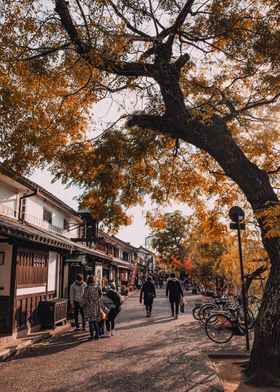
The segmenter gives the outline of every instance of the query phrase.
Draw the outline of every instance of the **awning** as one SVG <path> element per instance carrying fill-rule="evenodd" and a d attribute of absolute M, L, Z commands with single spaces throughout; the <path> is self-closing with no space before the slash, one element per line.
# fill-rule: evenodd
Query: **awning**
<path fill-rule="evenodd" d="M 64 260 L 67 263 L 80 263 L 85 264 L 86 262 L 86 254 L 76 253 L 71 253 L 73 254 L 69 254 L 69 256 L 66 256 Z"/>

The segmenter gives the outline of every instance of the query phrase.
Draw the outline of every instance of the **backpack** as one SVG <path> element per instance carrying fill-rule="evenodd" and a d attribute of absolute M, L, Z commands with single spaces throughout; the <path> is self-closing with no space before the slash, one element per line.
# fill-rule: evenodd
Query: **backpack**
<path fill-rule="evenodd" d="M 110 290 L 107 293 L 107 295 L 114 303 L 117 307 L 120 307 L 121 303 L 121 296 L 116 292 L 118 291 Z"/>

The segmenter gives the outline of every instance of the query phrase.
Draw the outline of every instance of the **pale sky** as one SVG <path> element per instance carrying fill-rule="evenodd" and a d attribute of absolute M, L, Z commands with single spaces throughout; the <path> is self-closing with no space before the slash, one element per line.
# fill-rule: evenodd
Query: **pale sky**
<path fill-rule="evenodd" d="M 127 113 L 127 111 L 135 109 L 142 109 L 143 101 L 139 102 L 136 96 L 130 93 L 128 97 L 126 93 L 124 94 L 118 94 L 114 95 L 114 100 L 109 98 L 104 99 L 93 106 L 91 110 L 92 119 L 91 124 L 87 130 L 88 137 L 96 137 L 106 129 L 110 125 L 116 121 L 120 116 Z M 145 207 L 138 206 L 133 208 L 128 211 L 129 215 L 133 215 L 133 224 L 120 230 L 117 237 L 137 247 L 141 245 L 146 246 L 145 239 L 149 234 L 149 229 L 145 225 L 145 213 L 153 207 L 148 198 Z M 31 180 L 40 185 L 46 189 L 71 207 L 77 210 L 78 206 L 78 202 L 74 198 L 82 193 L 80 189 L 74 186 L 66 188 L 59 180 L 52 184 L 51 182 L 53 178 L 47 170 L 36 170 L 30 177 Z M 175 210 L 180 210 L 184 215 L 191 215 L 191 210 L 188 206 L 181 204 L 174 204 L 172 207 L 163 209 L 166 212 L 171 212 Z"/>
<path fill-rule="evenodd" d="M 121 229 L 117 235 L 117 237 L 124 241 L 129 242 L 134 246 L 137 247 L 141 245 L 145 246 L 145 239 L 149 234 L 149 229 L 145 225 L 145 220 L 144 216 L 147 211 L 152 208 L 151 204 L 148 199 L 146 205 L 143 207 L 138 206 L 129 210 L 129 214 L 133 216 L 133 224 Z M 80 194 L 81 192 L 78 187 L 74 187 L 74 186 L 67 188 L 59 181 L 52 183 L 51 182 L 53 178 L 49 172 L 47 171 L 36 170 L 29 178 L 33 181 L 46 189 L 72 208 L 77 210 L 78 206 L 78 202 L 74 198 Z M 169 212 L 176 210 L 181 210 L 183 214 L 190 215 L 191 211 L 189 207 L 182 204 L 176 204 L 164 211 Z"/>

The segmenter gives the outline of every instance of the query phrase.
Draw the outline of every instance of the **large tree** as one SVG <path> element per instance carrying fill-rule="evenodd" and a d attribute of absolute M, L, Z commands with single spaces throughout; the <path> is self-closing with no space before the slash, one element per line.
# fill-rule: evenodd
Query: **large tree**
<path fill-rule="evenodd" d="M 71 178 L 85 187 L 84 203 L 95 212 L 98 206 L 105 205 L 99 218 L 116 217 L 116 225 L 125 222 L 127 217 L 123 209 L 143 200 L 143 195 L 148 192 L 154 200 L 163 201 L 173 197 L 202 206 L 204 195 L 220 195 L 219 204 L 238 198 L 240 189 L 257 217 L 265 248 L 271 260 L 271 270 L 258 320 L 248 374 L 257 382 L 279 382 L 280 366 L 280 238 L 277 230 L 268 226 L 279 221 L 279 200 L 273 188 L 276 184 L 279 167 L 279 134 L 277 130 L 277 112 L 280 93 L 279 72 L 280 62 L 279 1 L 195 0 L 96 0 L 51 1 L 35 0 L 6 0 L 0 2 L 1 16 L 1 34 L 0 38 L 1 162 L 2 170 L 11 169 L 20 172 L 36 165 L 54 161 L 53 172 L 67 180 Z M 91 125 L 91 105 L 109 94 L 120 94 L 123 90 L 122 119 L 126 113 L 127 121 L 125 126 L 120 120 L 96 141 L 84 130 Z M 129 104 L 134 93 L 134 105 Z"/>

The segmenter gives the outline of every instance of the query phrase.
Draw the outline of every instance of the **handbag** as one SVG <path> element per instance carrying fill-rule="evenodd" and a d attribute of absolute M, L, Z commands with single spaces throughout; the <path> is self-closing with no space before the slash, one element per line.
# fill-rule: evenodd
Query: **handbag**
<path fill-rule="evenodd" d="M 183 313 L 185 312 L 185 308 L 184 299 L 181 295 L 179 304 L 180 306 L 180 312 Z"/>

